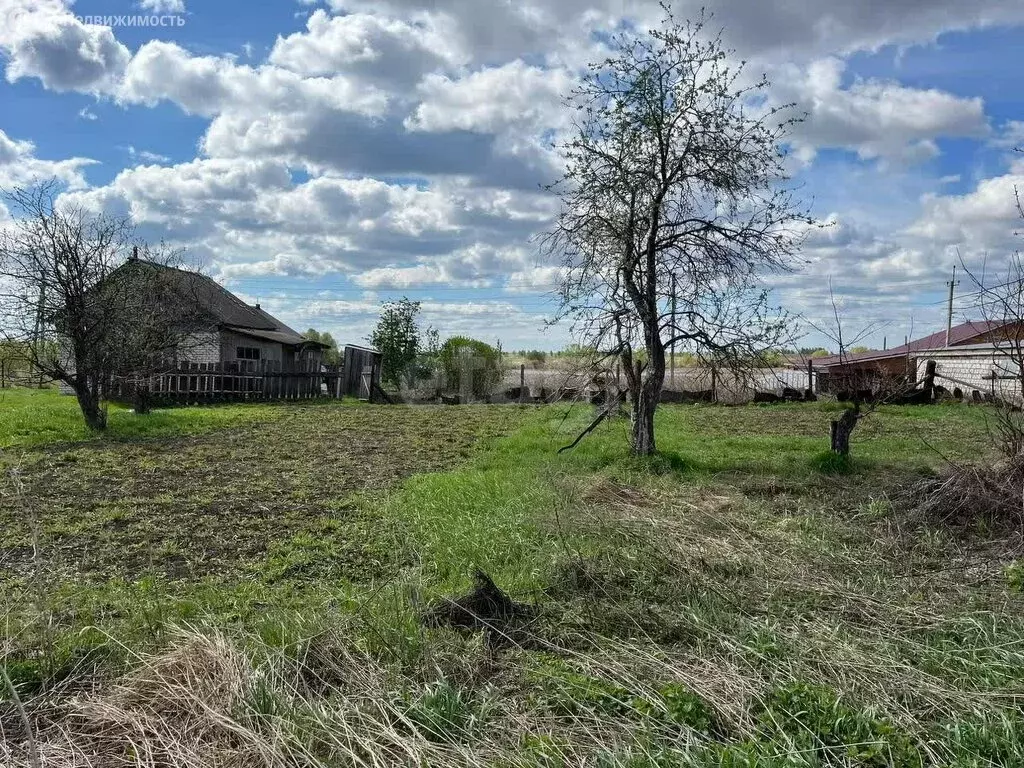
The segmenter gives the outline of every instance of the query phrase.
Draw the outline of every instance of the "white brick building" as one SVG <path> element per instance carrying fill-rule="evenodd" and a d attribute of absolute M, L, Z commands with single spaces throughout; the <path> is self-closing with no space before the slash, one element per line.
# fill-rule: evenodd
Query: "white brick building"
<path fill-rule="evenodd" d="M 919 382 L 923 378 L 928 361 L 933 359 L 936 363 L 936 384 L 944 387 L 948 390 L 960 389 L 967 398 L 976 390 L 981 394 L 1015 400 L 1021 400 L 1021 389 L 1020 372 L 1011 349 L 1011 342 L 973 344 L 916 351 L 917 378 Z"/>

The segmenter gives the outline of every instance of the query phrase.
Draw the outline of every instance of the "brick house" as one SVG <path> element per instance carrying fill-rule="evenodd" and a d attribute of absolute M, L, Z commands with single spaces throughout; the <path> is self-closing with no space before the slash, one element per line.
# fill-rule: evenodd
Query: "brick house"
<path fill-rule="evenodd" d="M 950 329 L 949 334 L 943 330 L 887 350 L 873 350 L 860 353 L 816 359 L 813 365 L 817 375 L 817 392 L 833 393 L 843 390 L 866 389 L 878 390 L 886 380 L 906 377 L 920 381 L 929 359 L 937 362 L 938 383 L 949 389 L 959 386 L 960 390 L 977 389 L 984 393 L 991 390 L 990 380 L 994 369 L 1002 370 L 1006 366 L 1005 341 L 1024 333 L 1021 324 L 986 321 L 968 321 Z"/>

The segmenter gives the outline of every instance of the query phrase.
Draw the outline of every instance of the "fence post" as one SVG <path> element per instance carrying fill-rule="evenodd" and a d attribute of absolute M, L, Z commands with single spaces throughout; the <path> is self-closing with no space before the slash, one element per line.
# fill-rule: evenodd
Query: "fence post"
<path fill-rule="evenodd" d="M 521 364 L 520 369 L 520 387 L 519 400 L 520 404 L 524 403 L 525 399 L 525 364 Z"/>
<path fill-rule="evenodd" d="M 711 367 L 711 399 L 712 403 L 717 403 L 718 399 L 717 396 L 718 374 L 716 367 Z"/>
<path fill-rule="evenodd" d="M 807 388 L 809 392 L 813 393 L 814 389 L 813 358 L 809 358 L 807 362 L 807 375 L 808 379 Z"/>

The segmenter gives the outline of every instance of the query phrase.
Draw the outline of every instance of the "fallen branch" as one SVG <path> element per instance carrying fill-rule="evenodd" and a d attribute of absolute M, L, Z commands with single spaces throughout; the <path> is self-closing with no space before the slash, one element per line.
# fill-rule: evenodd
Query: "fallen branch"
<path fill-rule="evenodd" d="M 570 444 L 562 447 L 558 449 L 557 453 L 560 454 L 565 451 L 574 448 L 584 437 L 595 429 L 615 409 L 617 409 L 621 403 L 622 398 L 620 393 L 601 412 L 587 428 L 577 436 L 575 440 Z"/>

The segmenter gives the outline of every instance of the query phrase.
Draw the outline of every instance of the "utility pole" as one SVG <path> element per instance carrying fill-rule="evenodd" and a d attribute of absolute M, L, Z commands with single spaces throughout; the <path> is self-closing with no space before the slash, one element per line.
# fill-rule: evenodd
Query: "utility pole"
<path fill-rule="evenodd" d="M 952 325 L 953 312 L 954 292 L 955 288 L 958 284 L 956 277 L 956 266 L 954 263 L 953 268 L 952 279 L 946 283 L 949 289 L 948 305 L 947 324 L 945 346 L 950 347 L 950 337 Z"/>
<path fill-rule="evenodd" d="M 676 363 L 675 358 L 676 340 L 676 298 L 677 286 L 675 273 L 673 272 L 671 282 L 671 295 L 670 299 L 671 307 L 671 330 L 670 359 L 670 384 L 674 389 L 675 379 L 675 367 Z"/>

